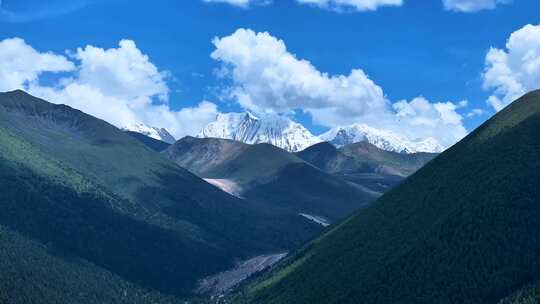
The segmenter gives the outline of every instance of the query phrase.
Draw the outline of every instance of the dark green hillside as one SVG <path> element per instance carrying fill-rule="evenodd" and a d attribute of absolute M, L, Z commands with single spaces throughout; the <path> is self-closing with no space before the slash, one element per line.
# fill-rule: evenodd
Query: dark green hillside
<path fill-rule="evenodd" d="M 245 198 L 258 202 L 268 202 L 275 206 L 288 209 L 296 213 L 303 213 L 320 216 L 333 221 L 341 219 L 358 209 L 366 206 L 376 198 L 378 194 L 367 189 L 349 183 L 319 170 L 310 165 L 303 163 L 292 163 L 287 165 L 277 173 L 271 181 L 251 188 L 243 194 Z"/>
<path fill-rule="evenodd" d="M 348 181 L 365 187 L 371 190 L 382 194 L 388 191 L 403 181 L 405 177 L 397 175 L 390 174 L 376 173 L 335 173 L 334 175 L 337 177 Z"/>
<path fill-rule="evenodd" d="M 277 270 L 248 287 L 241 303 L 411 303 L 464 303 L 477 304 L 494 303 L 519 291 L 524 286 L 537 282 L 540 278 L 540 116 L 540 90 L 526 95 L 513 103 L 457 144 L 439 156 L 377 201 L 306 246 Z"/>
<path fill-rule="evenodd" d="M 170 144 L 150 137 L 140 133 L 136 132 L 129 131 L 125 131 L 126 133 L 139 141 L 147 146 L 153 150 L 157 152 L 161 152 L 166 149 L 170 146 Z"/>
<path fill-rule="evenodd" d="M 97 180 L 113 190 L 120 192 L 128 198 L 134 198 L 141 184 L 159 185 L 154 173 L 171 164 L 158 156 L 150 149 L 122 131 L 101 120 L 95 118 L 79 111 L 63 105 L 55 105 L 33 97 L 21 91 L 1 94 L 0 109 L 0 126 L 39 150 L 60 160 L 65 164 L 93 179 Z M 178 171 L 188 181 L 197 179 L 187 173 Z"/>
<path fill-rule="evenodd" d="M 40 296 L 64 304 L 75 292 L 80 300 L 73 303 L 144 302 L 148 289 L 177 298 L 190 295 L 198 279 L 228 269 L 238 260 L 265 253 L 286 250 L 306 240 L 320 227 L 299 219 L 296 215 L 270 213 L 249 202 L 238 199 L 219 190 L 168 160 L 130 136 L 105 122 L 66 106 L 51 104 L 20 91 L 0 94 L 0 229 L 16 241 L 2 242 L 2 253 L 10 258 L 0 258 L 0 269 L 11 270 L 9 278 L 3 277 L 0 283 L 0 300 L 7 297 L 10 303 L 20 303 L 12 299 L 27 299 L 29 303 L 41 302 Z M 24 246 L 36 251 L 24 255 L 14 254 Z M 128 297 L 116 292 L 125 286 Z M 19 282 L 21 287 L 13 290 L 11 282 Z M 80 277 L 79 282 L 70 282 L 76 276 Z M 26 269 L 18 273 L 13 273 L 14 269 Z"/>
<path fill-rule="evenodd" d="M 70 188 L 56 184 L 2 158 L 0 162 L 0 238 L 0 299 L 2 303 L 134 303 L 143 303 L 144 297 L 148 296 L 156 301 L 167 298 L 149 290 L 155 289 L 175 293 L 179 288 L 172 282 L 185 282 L 190 280 L 190 272 L 199 273 L 204 270 L 195 263 L 206 258 L 216 264 L 207 268 L 218 267 L 218 263 L 227 263 L 225 255 L 210 249 L 208 245 L 191 243 L 169 231 L 115 213 L 109 206 L 115 204 L 114 198 L 108 197 L 98 191 L 79 193 Z M 205 256 L 193 256 L 194 250 Z M 129 296 L 121 296 L 125 291 Z"/>
<path fill-rule="evenodd" d="M 522 288 L 516 291 L 511 295 L 507 297 L 496 304 L 536 304 L 540 303 L 540 282 L 536 282 L 532 284 L 528 284 Z"/>
<path fill-rule="evenodd" d="M 84 261 L 72 261 L 48 252 L 48 248 L 39 242 L 33 241 L 0 225 L 0 259 L 5 262 L 0 264 L 0 303 L 23 303 L 27 304 L 42 303 L 93 303 L 97 304 L 106 303 L 116 304 L 147 303 L 184 303 L 184 302 L 137 286 L 124 280 L 120 277 Z"/>

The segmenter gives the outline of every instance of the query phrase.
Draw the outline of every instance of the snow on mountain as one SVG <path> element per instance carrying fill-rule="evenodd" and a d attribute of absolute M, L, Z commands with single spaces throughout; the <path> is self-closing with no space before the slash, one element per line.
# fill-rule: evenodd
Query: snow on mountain
<path fill-rule="evenodd" d="M 268 143 L 292 152 L 300 151 L 320 141 L 317 137 L 311 134 L 305 127 L 298 123 L 294 122 L 288 118 L 283 116 L 269 114 L 259 117 L 257 117 L 248 112 L 243 113 L 221 113 L 217 115 L 216 120 L 207 125 L 197 136 L 201 138 L 211 137 L 237 140 L 249 144 Z"/>
<path fill-rule="evenodd" d="M 391 131 L 371 127 L 365 124 L 356 124 L 334 128 L 319 136 L 315 136 L 303 126 L 284 116 L 276 115 L 266 115 L 257 117 L 247 111 L 243 113 L 221 113 L 217 115 L 216 120 L 207 125 L 196 137 L 202 138 L 211 137 L 237 140 L 248 144 L 269 143 L 292 152 L 300 151 L 310 146 L 323 141 L 329 142 L 339 148 L 349 144 L 366 141 L 384 150 L 402 153 L 428 152 L 435 153 L 443 152 L 444 148 L 437 140 L 431 137 L 423 139 L 410 140 Z"/>
<path fill-rule="evenodd" d="M 176 139 L 164 128 L 150 127 L 141 123 L 137 123 L 121 128 L 124 130 L 140 133 L 149 137 L 171 144 L 175 143 Z"/>
<path fill-rule="evenodd" d="M 411 140 L 387 130 L 377 129 L 364 124 L 354 124 L 347 126 L 334 128 L 319 136 L 320 141 L 327 141 L 333 144 L 337 147 L 341 147 L 349 144 L 366 141 L 376 146 L 381 149 L 401 153 L 408 153 L 425 152 L 438 153 L 443 151 L 444 147 L 435 139 L 431 137 L 425 139 Z"/>

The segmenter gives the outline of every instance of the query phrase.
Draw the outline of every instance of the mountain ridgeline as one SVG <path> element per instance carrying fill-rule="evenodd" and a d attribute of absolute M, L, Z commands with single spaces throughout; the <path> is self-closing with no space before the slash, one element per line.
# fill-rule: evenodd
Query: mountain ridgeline
<path fill-rule="evenodd" d="M 221 113 L 217 115 L 216 120 L 210 123 L 201 130 L 197 137 L 204 138 L 218 138 L 235 140 L 250 144 L 268 143 L 289 151 L 298 151 L 303 149 L 318 142 L 318 139 L 309 132 L 304 126 L 289 119 L 289 118 L 277 115 L 265 115 L 261 117 L 257 117 L 248 112 L 243 113 Z"/>
<path fill-rule="evenodd" d="M 127 134 L 131 136 L 139 141 L 151 149 L 157 152 L 161 152 L 167 149 L 171 144 L 168 143 L 161 140 L 150 137 L 139 132 L 131 131 L 123 131 Z"/>
<path fill-rule="evenodd" d="M 321 217 L 331 222 L 338 220 L 365 206 L 432 159 L 437 154 L 423 153 L 399 153 L 382 150 L 367 142 L 362 142 L 345 146 L 338 149 L 330 143 L 318 143 L 300 152 L 292 153 L 269 144 L 248 144 L 230 139 L 185 137 L 162 152 L 164 156 L 219 187 L 233 194 L 268 207 L 277 208 L 293 213 Z"/>
<path fill-rule="evenodd" d="M 198 280 L 231 267 L 238 261 L 269 252 L 281 252 L 299 245 L 321 229 L 317 225 L 296 215 L 261 210 L 257 205 L 230 195 L 216 188 L 152 150 L 124 132 L 103 121 L 66 106 L 52 104 L 19 91 L 0 93 L 0 303 L 172 303 L 191 296 Z"/>
<path fill-rule="evenodd" d="M 437 155 L 434 153 L 400 153 L 383 150 L 367 142 L 360 142 L 351 144 L 338 148 L 327 142 L 323 142 L 296 153 L 299 157 L 326 172 L 334 174 L 361 173 L 377 173 L 405 177 L 410 175 L 420 168 Z"/>
<path fill-rule="evenodd" d="M 328 173 L 381 194 L 387 191 L 398 184 L 405 178 L 420 168 L 436 156 L 438 154 L 432 153 L 398 153 L 381 149 L 367 142 L 360 142 L 346 145 L 338 149 L 334 145 L 327 142 L 322 142 L 297 153 L 297 156 L 309 163 Z"/>
<path fill-rule="evenodd" d="M 540 161 L 540 90 L 527 94 L 504 109 L 461 141 L 443 153 L 378 200 L 308 244 L 269 273 L 261 277 L 245 288 L 235 300 L 236 303 L 352 303 L 416 303 L 468 303 L 473 304 L 496 303 L 537 303 L 540 275 Z"/>
<path fill-rule="evenodd" d="M 373 201 L 378 194 L 324 172 L 307 163 L 295 155 L 284 150 L 269 144 L 260 144 L 250 145 L 227 139 L 186 137 L 180 140 L 163 152 L 165 156 L 210 182 L 225 188 L 229 187 L 233 194 L 256 203 L 263 209 L 277 209 L 290 214 L 305 214 L 324 218 L 330 221 L 334 221 L 342 218 Z"/>
<path fill-rule="evenodd" d="M 347 145 L 359 142 L 366 142 L 384 150 L 402 153 L 413 153 L 422 152 L 439 153 L 445 149 L 436 139 L 431 137 L 413 140 L 389 130 L 375 128 L 364 124 L 354 124 L 347 126 L 339 126 L 331 129 L 319 136 L 314 135 L 302 125 L 292 120 L 287 116 L 272 114 L 264 114 L 258 117 L 248 112 L 243 113 L 221 113 L 217 115 L 216 119 L 203 128 L 197 137 L 202 138 L 212 138 L 231 139 L 250 144 L 268 143 L 291 152 L 298 152 L 320 142 L 329 142 L 340 148 Z"/>

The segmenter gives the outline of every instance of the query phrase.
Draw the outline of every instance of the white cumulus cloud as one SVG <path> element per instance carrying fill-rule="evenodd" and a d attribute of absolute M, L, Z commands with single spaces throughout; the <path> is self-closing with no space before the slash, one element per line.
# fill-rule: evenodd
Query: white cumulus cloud
<path fill-rule="evenodd" d="M 44 72 L 58 72 L 71 71 L 75 69 L 75 65 L 64 57 L 50 53 L 40 53 L 25 43 L 25 41 L 19 38 L 13 38 L 0 41 L 0 91 L 5 91 L 15 89 L 21 89 L 29 82 L 35 81 Z"/>
<path fill-rule="evenodd" d="M 451 11 L 471 13 L 473 12 L 477 12 L 482 10 L 486 10 L 495 9 L 498 4 L 505 4 L 510 2 L 512 0 L 443 0 L 443 4 L 446 9 Z"/>
<path fill-rule="evenodd" d="M 350 9 L 360 11 L 374 11 L 383 6 L 400 6 L 403 4 L 403 0 L 297 0 L 297 2 L 301 4 L 305 4 L 317 6 L 323 8 L 338 10 L 345 10 Z"/>
<path fill-rule="evenodd" d="M 211 57 L 224 63 L 224 67 L 228 72 L 235 85 L 231 89 L 230 94 L 245 108 L 258 113 L 266 111 L 285 112 L 300 108 L 308 110 L 312 109 L 327 108 L 342 117 L 353 117 L 385 107 L 386 103 L 382 89 L 378 86 L 361 70 L 352 70 L 348 76 L 338 75 L 332 76 L 318 71 L 309 61 L 297 59 L 294 55 L 288 52 L 284 42 L 275 38 L 268 33 L 257 33 L 247 29 L 239 29 L 234 34 L 220 39 L 216 38 L 213 42 L 216 48 Z M 326 124 L 332 123 L 321 116 L 317 116 Z"/>
<path fill-rule="evenodd" d="M 214 39 L 215 51 L 211 54 L 212 58 L 222 63 L 221 74 L 232 82 L 225 92 L 227 96 L 237 101 L 242 107 L 257 113 L 266 112 L 285 113 L 300 110 L 310 114 L 315 123 L 329 127 L 361 122 L 377 127 L 394 131 L 407 136 L 412 139 L 434 137 L 447 146 L 454 143 L 465 135 L 466 131 L 461 122 L 461 116 L 456 110 L 461 107 L 466 106 L 466 102 L 455 103 L 447 102 L 433 103 L 422 97 L 416 98 L 409 102 L 403 101 L 392 104 L 386 97 L 382 89 L 361 69 L 354 69 L 347 75 L 332 75 L 320 71 L 307 60 L 300 59 L 288 51 L 284 42 L 265 32 L 257 33 L 248 29 L 239 29 L 230 36 Z"/>
<path fill-rule="evenodd" d="M 143 54 L 132 40 L 122 40 L 117 48 L 104 49 L 92 46 L 88 46 L 78 49 L 68 57 L 56 54 L 38 52 L 20 38 L 0 40 L 0 90 L 5 91 L 17 89 L 24 89 L 51 102 L 66 104 L 107 121 L 119 127 L 127 126 L 137 123 L 144 123 L 151 126 L 165 127 L 178 137 L 198 132 L 200 128 L 213 119 L 217 113 L 217 105 L 204 101 L 194 107 L 183 108 L 177 111 L 171 109 L 168 103 L 169 91 L 166 81 L 168 73 L 161 71 L 152 63 L 147 55 Z M 68 72 L 66 76 L 47 86 L 40 83 L 40 75 L 47 72 Z"/>
<path fill-rule="evenodd" d="M 392 106 L 394 112 L 390 114 L 381 115 L 381 123 L 373 121 L 372 124 L 379 124 L 399 134 L 403 134 L 413 139 L 433 137 L 446 147 L 456 142 L 465 136 L 467 132 L 462 122 L 463 118 L 457 111 L 458 109 L 466 106 L 466 102 L 462 101 L 457 103 L 451 102 L 431 102 L 423 97 L 417 97 L 409 101 L 404 100 L 396 102 Z"/>
<path fill-rule="evenodd" d="M 489 90 L 493 90 L 493 94 L 489 97 L 488 102 L 494 109 L 498 111 L 520 96 L 529 91 L 540 88 L 540 25 L 531 25 L 529 24 L 511 34 L 507 41 L 505 49 L 491 48 L 487 54 L 485 62 L 486 67 L 483 75 L 484 87 Z"/>

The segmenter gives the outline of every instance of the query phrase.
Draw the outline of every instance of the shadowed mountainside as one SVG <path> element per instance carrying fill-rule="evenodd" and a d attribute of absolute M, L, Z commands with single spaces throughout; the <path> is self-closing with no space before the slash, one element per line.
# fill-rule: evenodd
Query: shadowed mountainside
<path fill-rule="evenodd" d="M 509 296 L 505 303 L 531 303 L 537 291 L 533 284 L 540 279 L 540 188 L 538 184 L 540 174 L 540 90 L 524 96 L 500 112 L 450 149 L 446 151 L 374 203 L 310 243 L 278 267 L 246 288 L 236 303 L 412 303 L 494 303 Z"/>
<path fill-rule="evenodd" d="M 237 141 L 222 139 L 185 137 L 163 152 L 165 156 L 191 171 L 208 180 L 227 182 L 235 185 L 238 190 L 238 195 L 267 208 L 277 208 L 291 214 L 305 213 L 326 218 L 332 221 L 338 220 L 371 202 L 379 194 L 324 172 L 307 163 L 293 154 L 269 144 L 248 145 Z"/>
<path fill-rule="evenodd" d="M 4 232 L 0 237 L 0 301 L 11 303 L 62 302 L 77 299 L 76 303 L 132 303 L 152 301 L 158 302 L 190 295 L 198 279 L 230 268 L 236 261 L 269 252 L 278 252 L 298 245 L 320 230 L 318 226 L 295 215 L 284 214 L 277 210 L 261 209 L 254 203 L 238 199 L 210 185 L 196 176 L 166 159 L 124 132 L 103 121 L 66 106 L 52 104 L 19 91 L 0 93 L 0 230 Z M 16 254 L 27 249 L 24 254 Z"/>

